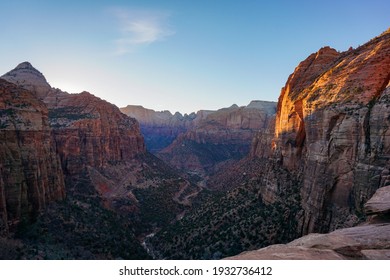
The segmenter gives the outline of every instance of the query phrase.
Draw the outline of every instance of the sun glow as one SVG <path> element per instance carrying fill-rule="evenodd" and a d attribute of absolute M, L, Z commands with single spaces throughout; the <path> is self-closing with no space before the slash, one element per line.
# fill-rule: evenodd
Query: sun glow
<path fill-rule="evenodd" d="M 89 89 L 84 85 L 66 81 L 56 81 L 51 83 L 53 87 L 60 89 L 62 91 L 64 91 L 70 93 L 80 93 L 84 91 L 89 91 Z"/>

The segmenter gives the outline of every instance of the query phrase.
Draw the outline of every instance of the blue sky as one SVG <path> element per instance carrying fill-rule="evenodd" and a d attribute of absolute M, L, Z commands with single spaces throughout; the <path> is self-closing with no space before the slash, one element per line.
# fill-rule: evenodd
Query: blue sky
<path fill-rule="evenodd" d="M 355 1 L 314 1 L 204 0 L 192 1 L 188 0 L 90 1 L 65 1 L 21 0 L 17 1 L 0 1 L 0 19 L 2 38 L 0 46 L 0 74 L 6 73 L 22 61 L 29 61 L 44 74 L 51 85 L 72 93 L 86 90 L 120 107 L 133 103 L 157 110 L 166 110 L 188 113 L 202 109 L 216 109 L 234 104 L 245 105 L 252 100 L 276 100 L 287 79 L 299 62 L 323 46 L 330 46 L 340 51 L 346 50 L 351 46 L 356 47 L 378 35 L 390 27 L 390 1 L 385 0 Z"/>

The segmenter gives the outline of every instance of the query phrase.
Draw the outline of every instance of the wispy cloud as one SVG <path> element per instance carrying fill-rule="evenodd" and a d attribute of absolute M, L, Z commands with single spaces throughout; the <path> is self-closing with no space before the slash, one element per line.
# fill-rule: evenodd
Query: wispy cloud
<path fill-rule="evenodd" d="M 164 40 L 166 38 L 175 34 L 174 31 L 168 23 L 170 13 L 166 12 L 158 11 L 132 10 L 124 9 L 117 9 L 113 10 L 114 16 L 118 19 L 120 26 L 120 37 L 115 42 L 117 55 L 122 55 L 134 51 L 137 47 L 150 44 L 155 42 Z"/>

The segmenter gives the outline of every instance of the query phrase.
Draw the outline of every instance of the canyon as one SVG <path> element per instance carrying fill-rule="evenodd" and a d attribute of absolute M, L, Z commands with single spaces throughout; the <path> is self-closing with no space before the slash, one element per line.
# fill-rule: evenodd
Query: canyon
<path fill-rule="evenodd" d="M 51 87 L 42 74 L 26 61 L 0 78 L 0 242 L 3 258 L 150 258 L 144 247 L 157 259 L 281 259 L 389 259 L 390 237 L 389 229 L 390 165 L 390 29 L 359 47 L 341 53 L 327 46 L 310 55 L 297 66 L 282 89 L 278 102 L 254 101 L 247 106 L 233 106 L 215 111 L 201 111 L 187 115 L 165 111 L 159 112 L 132 105 L 121 109 L 87 92 L 70 94 Z"/>
<path fill-rule="evenodd" d="M 157 153 L 172 143 L 178 136 L 180 134 L 187 131 L 197 119 L 202 118 L 203 115 L 207 115 L 208 111 L 203 111 L 196 114 L 195 113 L 182 115 L 181 113 L 177 112 L 174 114 L 168 111 L 155 111 L 151 109 L 148 109 L 138 105 L 129 105 L 123 108 L 120 108 L 121 112 L 135 119 L 139 122 L 142 134 L 143 134 L 148 151 L 153 153 Z"/>
<path fill-rule="evenodd" d="M 276 103 L 267 101 L 253 101 L 246 106 L 238 106 L 234 104 L 230 107 L 213 111 L 209 110 L 203 110 L 184 116 L 179 113 L 173 115 L 169 112 L 157 112 L 137 106 L 129 106 L 121 109 L 122 112 L 137 119 L 140 123 L 142 132 L 145 138 L 151 142 L 152 148 L 157 144 L 162 149 L 154 150 L 154 154 L 177 169 L 204 177 L 214 172 L 227 163 L 231 163 L 240 160 L 249 153 L 252 140 L 256 132 L 264 131 L 276 110 Z"/>
<path fill-rule="evenodd" d="M 390 29 L 356 49 L 352 49 L 341 53 L 329 47 L 324 47 L 300 63 L 288 79 L 279 97 L 276 116 L 269 123 L 267 128 L 254 137 L 250 153 L 248 157 L 214 175 L 207 183 L 217 189 L 228 189 L 216 197 L 209 197 L 193 212 L 174 225 L 158 233 L 152 240 L 163 256 L 174 258 L 218 258 L 278 243 L 287 243 L 298 237 L 312 233 L 325 233 L 339 229 L 352 227 L 365 222 L 367 217 L 363 206 L 374 194 L 377 189 L 388 186 L 389 128 Z M 387 242 L 390 236 L 384 235 Z"/>
<path fill-rule="evenodd" d="M 24 240 L 23 249 L 15 249 L 23 254 L 19 257 L 32 258 L 142 258 L 148 257 L 137 240 L 154 228 L 171 221 L 188 207 L 185 196 L 198 191 L 198 187 L 187 181 L 160 160 L 147 152 L 137 121 L 121 113 L 117 107 L 87 92 L 72 94 L 51 87 L 43 75 L 28 62 L 23 62 L 11 71 L 2 76 L 2 97 L 1 118 L 2 132 L 0 189 L 1 197 L 1 234 L 3 238 L 17 237 Z M 122 240 L 126 247 L 119 249 L 114 238 L 117 233 L 116 240 Z M 102 242 L 107 245 L 90 246 L 97 242 Z M 42 244 L 48 242 L 46 239 L 52 240 L 50 246 Z M 110 226 L 111 231 L 99 225 Z M 99 240 L 94 240 L 93 236 L 101 236 Z M 183 197 L 178 195 L 185 191 Z M 40 234 L 46 232 L 47 237 Z"/>

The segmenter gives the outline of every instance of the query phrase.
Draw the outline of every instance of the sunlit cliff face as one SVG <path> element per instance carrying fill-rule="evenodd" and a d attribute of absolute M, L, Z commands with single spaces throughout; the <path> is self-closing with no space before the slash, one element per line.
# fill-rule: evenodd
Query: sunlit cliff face
<path fill-rule="evenodd" d="M 310 118 L 314 111 L 331 106 L 343 104 L 352 108 L 358 106 L 366 106 L 369 102 L 378 97 L 388 84 L 390 77 L 390 32 L 385 32 L 382 36 L 372 40 L 364 46 L 341 53 L 333 49 L 326 47 L 311 55 L 304 61 L 300 63 L 288 80 L 285 87 L 282 90 L 279 100 L 278 111 L 275 129 L 275 136 L 279 138 L 279 134 L 301 131 L 304 124 L 305 119 Z"/>
<path fill-rule="evenodd" d="M 353 223 L 356 219 L 351 209 L 361 211 L 361 202 L 372 195 L 374 191 L 386 181 L 383 171 L 388 167 L 387 155 L 390 150 L 390 136 L 388 132 L 390 125 L 389 110 L 390 96 L 390 33 L 386 32 L 359 48 L 340 53 L 328 47 L 323 48 L 300 63 L 283 88 L 279 100 L 272 141 L 268 141 L 268 145 L 284 167 L 293 172 L 302 172 L 302 182 L 301 195 L 304 202 L 305 217 L 303 223 L 303 232 L 321 231 L 334 227 L 344 219 Z M 330 226 L 323 226 L 323 221 L 327 221 Z M 257 154 L 262 154 L 259 147 Z"/>

